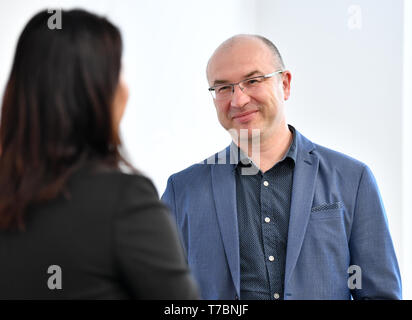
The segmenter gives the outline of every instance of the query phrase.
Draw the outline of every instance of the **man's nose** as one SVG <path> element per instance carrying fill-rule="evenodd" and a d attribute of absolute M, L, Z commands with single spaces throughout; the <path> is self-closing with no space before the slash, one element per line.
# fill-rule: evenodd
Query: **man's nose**
<path fill-rule="evenodd" d="M 248 95 L 243 91 L 239 85 L 234 85 L 234 87 L 231 99 L 231 106 L 234 107 L 242 107 L 248 103 L 250 102 L 250 96 Z"/>

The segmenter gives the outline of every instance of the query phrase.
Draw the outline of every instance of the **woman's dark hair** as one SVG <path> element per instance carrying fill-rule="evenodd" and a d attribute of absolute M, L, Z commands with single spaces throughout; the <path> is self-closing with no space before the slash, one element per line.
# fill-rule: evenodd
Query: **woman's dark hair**
<path fill-rule="evenodd" d="M 120 142 L 113 119 L 113 100 L 118 85 L 121 66 L 122 44 L 120 31 L 106 19 L 82 10 L 63 11 L 61 13 L 62 28 L 51 30 L 48 26 L 48 21 L 51 16 L 46 10 L 36 14 L 28 23 L 19 38 L 10 76 L 4 94 L 1 113 L 0 134 L 0 229 L 20 228 L 24 230 L 24 215 L 30 205 L 43 202 L 54 198 L 62 192 L 68 178 L 77 168 L 91 160 L 100 160 L 112 167 L 118 167 L 122 162 L 127 163 L 119 153 Z"/>

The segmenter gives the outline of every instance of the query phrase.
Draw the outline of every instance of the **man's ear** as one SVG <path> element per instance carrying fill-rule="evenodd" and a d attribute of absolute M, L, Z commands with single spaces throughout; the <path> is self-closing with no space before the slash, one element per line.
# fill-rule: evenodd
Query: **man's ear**
<path fill-rule="evenodd" d="M 290 95 L 291 78 L 292 78 L 290 71 L 287 70 L 282 73 L 282 82 L 284 94 L 284 99 L 285 101 L 289 99 Z"/>

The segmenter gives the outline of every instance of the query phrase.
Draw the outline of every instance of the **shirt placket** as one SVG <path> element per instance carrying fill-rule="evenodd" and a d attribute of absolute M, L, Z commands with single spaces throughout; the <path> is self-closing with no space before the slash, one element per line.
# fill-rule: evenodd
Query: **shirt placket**
<path fill-rule="evenodd" d="M 274 178 L 270 171 L 262 175 L 261 180 L 261 213 L 262 233 L 263 245 L 265 257 L 265 263 L 268 276 L 270 293 L 271 299 L 278 300 L 281 296 L 280 288 L 276 287 L 274 281 L 276 276 L 275 272 L 276 266 L 279 262 L 277 258 L 276 243 L 273 236 L 274 230 L 273 217 L 273 208 L 270 207 L 272 193 L 270 189 L 274 187 Z"/>

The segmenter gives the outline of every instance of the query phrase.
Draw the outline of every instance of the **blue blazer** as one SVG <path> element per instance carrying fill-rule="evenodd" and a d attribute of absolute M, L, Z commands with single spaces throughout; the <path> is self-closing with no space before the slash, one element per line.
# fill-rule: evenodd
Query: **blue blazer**
<path fill-rule="evenodd" d="M 311 142 L 296 130 L 297 156 L 293 178 L 284 285 L 284 299 L 350 299 L 352 294 L 353 299 L 401 299 L 401 279 L 384 209 L 377 185 L 372 173 L 366 165 L 354 159 Z M 240 291 L 240 264 L 235 175 L 229 160 L 230 146 L 215 155 L 216 160 L 194 165 L 170 177 L 162 199 L 170 208 L 176 220 L 191 270 L 198 283 L 203 299 L 238 299 Z M 358 268 L 355 273 L 352 268 Z"/>

